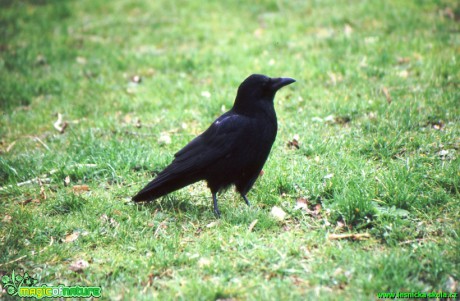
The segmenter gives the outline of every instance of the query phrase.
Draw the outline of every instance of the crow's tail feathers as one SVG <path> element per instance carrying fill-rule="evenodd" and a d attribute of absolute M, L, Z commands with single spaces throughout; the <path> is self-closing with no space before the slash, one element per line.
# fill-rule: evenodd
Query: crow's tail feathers
<path fill-rule="evenodd" d="M 151 201 L 158 198 L 191 184 L 201 179 L 199 179 L 192 175 L 183 175 L 185 174 L 174 175 L 166 173 L 160 173 L 157 178 L 153 180 L 134 196 L 132 198 L 133 201 L 138 202 L 147 201 Z"/>

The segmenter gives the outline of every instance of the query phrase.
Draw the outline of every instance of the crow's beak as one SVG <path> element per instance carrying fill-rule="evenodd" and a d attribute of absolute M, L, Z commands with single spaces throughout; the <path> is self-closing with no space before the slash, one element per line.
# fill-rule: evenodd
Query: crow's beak
<path fill-rule="evenodd" d="M 295 80 L 291 78 L 272 78 L 271 83 L 271 87 L 273 91 L 276 91 L 285 86 L 295 82 Z"/>

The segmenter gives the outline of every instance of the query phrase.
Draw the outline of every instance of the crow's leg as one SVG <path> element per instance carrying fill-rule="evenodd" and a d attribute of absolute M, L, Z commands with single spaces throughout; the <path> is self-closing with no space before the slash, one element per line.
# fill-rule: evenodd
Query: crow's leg
<path fill-rule="evenodd" d="M 248 206 L 251 206 L 249 201 L 246 196 L 247 195 L 241 194 L 242 197 Z"/>
<path fill-rule="evenodd" d="M 218 207 L 217 200 L 217 193 L 215 193 L 213 192 L 212 194 L 214 210 L 214 213 L 217 218 L 220 218 L 221 215 Z"/>

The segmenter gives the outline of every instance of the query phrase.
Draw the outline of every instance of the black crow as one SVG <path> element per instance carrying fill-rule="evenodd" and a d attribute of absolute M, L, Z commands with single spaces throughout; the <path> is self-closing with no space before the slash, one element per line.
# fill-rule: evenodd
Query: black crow
<path fill-rule="evenodd" d="M 279 89 L 294 82 L 293 78 L 271 78 L 263 75 L 253 74 L 240 83 L 233 108 L 215 120 L 207 130 L 195 138 L 176 154 L 173 162 L 162 171 L 155 178 L 133 197 L 133 201 L 150 201 L 186 186 L 201 180 L 206 180 L 212 194 L 215 215 L 220 218 L 220 213 L 217 203 L 217 193 L 233 184 L 246 203 L 250 205 L 246 195 L 256 180 L 268 156 L 277 134 L 277 120 L 274 105 L 274 96 Z"/>

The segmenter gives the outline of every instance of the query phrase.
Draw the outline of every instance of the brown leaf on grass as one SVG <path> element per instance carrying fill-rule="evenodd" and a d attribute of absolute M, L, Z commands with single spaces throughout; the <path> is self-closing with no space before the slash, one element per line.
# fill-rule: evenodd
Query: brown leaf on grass
<path fill-rule="evenodd" d="M 79 259 L 73 262 L 69 265 L 69 269 L 75 272 L 80 272 L 89 267 L 89 263 L 86 261 L 82 259 Z"/>
<path fill-rule="evenodd" d="M 336 229 L 341 229 L 345 227 L 346 225 L 345 223 L 341 221 L 337 221 L 337 224 Z"/>
<path fill-rule="evenodd" d="M 296 199 L 296 204 L 294 208 L 295 209 L 308 209 L 308 203 L 309 203 L 308 199 L 301 197 Z"/>
<path fill-rule="evenodd" d="M 312 207 L 308 199 L 304 198 L 301 197 L 296 200 L 296 207 L 295 205 L 294 209 L 300 209 L 308 213 L 308 214 L 317 218 L 320 217 L 321 212 L 322 208 L 321 204 L 316 204 Z"/>
<path fill-rule="evenodd" d="M 58 117 L 57 121 L 53 123 L 54 128 L 62 134 L 65 130 L 67 128 L 68 124 L 66 121 L 63 121 L 63 117 L 62 114 L 58 113 Z"/>
<path fill-rule="evenodd" d="M 322 208 L 321 204 L 316 204 L 314 207 L 314 213 L 315 215 L 319 215 L 321 213 L 322 209 Z"/>
<path fill-rule="evenodd" d="M 397 63 L 401 65 L 404 64 L 406 64 L 410 62 L 410 58 L 406 57 L 398 57 L 397 59 Z"/>
<path fill-rule="evenodd" d="M 264 175 L 264 171 L 262 169 L 259 173 L 259 177 L 260 177 Z"/>
<path fill-rule="evenodd" d="M 292 139 L 291 141 L 288 141 L 287 146 L 292 149 L 298 149 L 300 148 L 299 143 L 299 135 L 297 134 L 295 134 Z"/>
<path fill-rule="evenodd" d="M 333 240 L 347 239 L 356 240 L 362 240 L 367 239 L 371 237 L 369 233 L 349 233 L 347 234 L 330 234 L 328 235 L 328 239 Z"/>
<path fill-rule="evenodd" d="M 78 239 L 78 238 L 80 234 L 79 232 L 73 232 L 73 233 L 66 235 L 66 236 L 63 240 L 63 242 L 67 243 L 72 242 Z"/>
<path fill-rule="evenodd" d="M 73 192 L 76 193 L 80 193 L 85 192 L 90 190 L 90 189 L 88 185 L 74 185 L 72 188 Z"/>
<path fill-rule="evenodd" d="M 382 91 L 389 105 L 390 103 L 391 105 L 392 100 L 389 90 L 385 87 L 384 88 L 383 86 Z"/>

